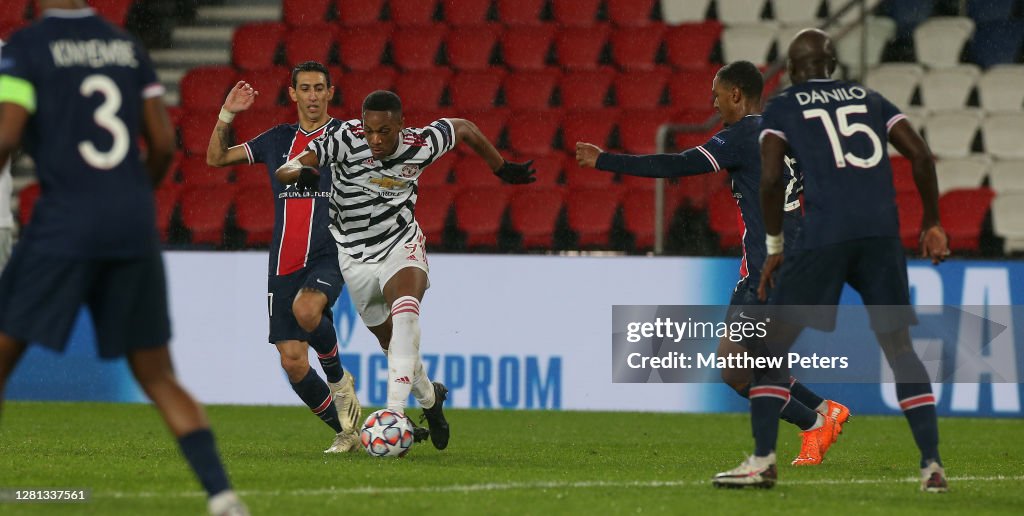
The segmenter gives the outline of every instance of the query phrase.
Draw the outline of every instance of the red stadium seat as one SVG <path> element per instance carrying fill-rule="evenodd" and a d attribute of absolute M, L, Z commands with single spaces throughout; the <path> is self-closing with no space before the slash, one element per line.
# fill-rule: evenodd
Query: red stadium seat
<path fill-rule="evenodd" d="M 372 26 L 348 28 L 343 28 L 338 35 L 339 51 L 339 62 L 349 70 L 358 71 L 366 71 L 380 67 L 382 57 L 391 34 L 391 24 L 377 24 Z"/>
<path fill-rule="evenodd" d="M 361 111 L 361 106 L 367 95 L 376 90 L 393 90 L 397 71 L 389 67 L 380 67 L 365 72 L 346 74 L 337 82 L 336 87 L 340 95 L 342 111 L 341 118 L 348 118 L 357 117 Z"/>
<path fill-rule="evenodd" d="M 275 22 L 267 23 L 251 23 L 239 26 L 235 31 L 232 38 L 232 61 L 235 66 L 246 71 L 264 71 L 273 68 L 277 51 L 283 40 L 286 28 L 283 24 Z"/>
<path fill-rule="evenodd" d="M 218 112 L 223 103 L 228 91 L 234 86 L 238 79 L 235 70 L 229 66 L 202 66 L 190 69 L 181 80 L 179 88 L 181 105 L 188 111 L 211 111 Z"/>
<path fill-rule="evenodd" d="M 419 184 L 415 213 L 415 218 L 424 234 L 429 245 L 436 246 L 442 245 L 444 232 L 454 198 L 454 190 L 449 184 Z M 431 168 L 428 173 L 434 172 Z"/>
<path fill-rule="evenodd" d="M 672 191 L 680 204 L 684 204 L 694 211 L 702 211 L 706 210 L 711 199 L 722 191 L 732 195 L 727 184 L 729 180 L 728 173 L 708 173 L 680 178 L 677 184 L 666 189 Z"/>
<path fill-rule="evenodd" d="M 614 24 L 621 27 L 643 28 L 645 31 L 652 22 L 652 12 L 654 9 L 655 0 L 606 0 L 607 15 L 610 21 Z"/>
<path fill-rule="evenodd" d="M 610 37 L 612 61 L 623 70 L 653 70 L 656 66 L 656 58 L 662 43 L 666 27 L 662 24 L 653 24 L 640 30 L 634 27 L 626 27 L 618 28 L 612 32 Z"/>
<path fill-rule="evenodd" d="M 578 71 L 564 74 L 559 83 L 559 92 L 562 106 L 574 109 L 600 109 L 606 106 L 610 87 L 616 73 L 610 70 L 596 70 L 592 71 Z"/>
<path fill-rule="evenodd" d="M 980 237 L 984 220 L 988 212 L 995 194 L 991 189 L 986 188 L 952 190 L 942 195 L 939 200 L 940 217 L 943 222 L 943 226 L 949 238 L 949 245 L 951 250 L 959 251 L 963 250 L 978 251 Z"/>
<path fill-rule="evenodd" d="M 206 162 L 205 156 L 201 157 L 193 157 L 187 158 L 182 162 L 180 171 L 182 179 L 182 184 L 189 186 L 201 186 L 218 187 L 228 184 L 231 173 L 231 169 L 226 167 L 221 168 L 209 166 Z"/>
<path fill-rule="evenodd" d="M 491 0 L 442 0 L 442 4 L 445 22 L 453 27 L 478 26 L 485 24 L 491 7 Z"/>
<path fill-rule="evenodd" d="M 547 71 L 519 72 L 506 77 L 503 87 L 505 103 L 509 108 L 516 111 L 523 110 L 540 110 L 547 109 L 550 105 L 555 88 L 561 76 L 558 71 Z"/>
<path fill-rule="evenodd" d="M 434 15 L 437 10 L 438 4 L 437 0 L 418 0 L 414 1 L 389 1 L 391 20 L 400 27 L 418 27 L 434 25 Z"/>
<path fill-rule="evenodd" d="M 442 24 L 437 26 L 406 27 L 393 33 L 390 41 L 393 59 L 396 66 L 403 70 L 429 70 L 437 68 L 437 61 L 441 45 L 447 30 Z"/>
<path fill-rule="evenodd" d="M 661 103 L 662 98 L 665 94 L 669 78 L 669 72 L 663 68 L 657 70 L 625 72 L 616 75 L 613 85 L 615 92 L 616 104 L 622 109 L 656 109 Z"/>
<path fill-rule="evenodd" d="M 235 221 L 239 229 L 243 230 L 245 234 L 244 246 L 265 246 L 271 243 L 273 236 L 275 211 L 274 200 L 274 194 L 269 184 L 255 185 L 239 189 L 234 197 Z"/>
<path fill-rule="evenodd" d="M 912 192 L 916 193 L 916 185 L 913 178 L 912 166 L 909 160 L 902 156 L 890 156 L 890 160 L 893 174 L 894 189 L 898 192 Z"/>
<path fill-rule="evenodd" d="M 292 108 L 292 112 L 288 119 L 295 119 L 295 114 L 294 110 L 295 106 L 288 96 L 288 89 L 291 85 L 291 68 L 284 66 L 276 66 L 266 71 L 257 73 L 248 73 L 244 72 L 237 77 L 246 81 L 258 91 L 259 95 L 256 106 L 260 109 L 270 109 L 272 105 L 282 102 Z"/>
<path fill-rule="evenodd" d="M 517 190 L 510 203 L 509 209 L 510 227 L 521 236 L 521 246 L 526 249 L 549 249 L 553 247 L 553 238 L 557 223 L 563 207 L 563 191 L 559 188 L 550 188 L 546 189 L 523 189 Z"/>
<path fill-rule="evenodd" d="M 10 39 L 11 35 L 28 24 L 28 20 L 20 20 L 18 21 L 8 22 L 0 21 L 0 40 L 6 40 Z"/>
<path fill-rule="evenodd" d="M 710 228 L 718 235 L 719 249 L 728 250 L 741 247 L 742 243 L 743 226 L 738 206 L 730 191 L 720 190 L 711 196 L 707 207 L 707 211 Z"/>
<path fill-rule="evenodd" d="M 497 248 L 497 238 L 508 202 L 510 189 L 504 186 L 494 187 L 484 187 L 465 188 L 455 198 L 456 227 L 465 234 L 465 245 L 469 248 Z"/>
<path fill-rule="evenodd" d="M 416 110 L 435 110 L 440 107 L 442 96 L 448 83 L 450 71 L 440 68 L 436 69 L 402 73 L 395 80 L 395 91 L 403 101 L 403 105 Z"/>
<path fill-rule="evenodd" d="M 601 4 L 601 0 L 552 0 L 552 14 L 555 22 L 561 26 L 566 27 L 591 27 L 598 23 L 597 17 Z"/>
<path fill-rule="evenodd" d="M 576 245 L 581 248 L 608 248 L 610 233 L 618 207 L 621 196 L 621 190 L 616 188 L 599 188 L 601 189 L 571 190 L 567 193 L 566 203 L 568 224 L 577 236 Z"/>
<path fill-rule="evenodd" d="M 614 173 L 587 167 L 588 168 L 580 167 L 574 158 L 566 161 L 564 168 L 564 174 L 566 186 L 571 189 L 586 189 L 591 188 L 596 189 L 613 187 L 615 177 Z"/>
<path fill-rule="evenodd" d="M 543 25 L 511 28 L 505 31 L 500 38 L 503 60 L 506 65 L 514 71 L 535 70 L 543 70 L 546 66 L 547 58 L 554 40 L 555 25 Z"/>
<path fill-rule="evenodd" d="M 610 139 L 617 119 L 616 112 L 612 110 L 591 110 L 589 111 L 568 111 L 562 118 L 563 149 L 571 153 L 575 153 L 576 142 L 582 141 L 594 144 L 602 148 L 608 148 Z"/>
<path fill-rule="evenodd" d="M 342 27 L 351 27 L 376 25 L 381 18 L 382 13 L 385 0 L 361 0 L 357 3 L 350 0 L 336 0 L 336 8 L 339 20 L 338 21 Z"/>
<path fill-rule="evenodd" d="M 897 192 L 895 200 L 897 205 L 899 214 L 900 236 L 904 247 L 909 250 L 917 250 L 919 246 L 921 223 L 923 216 L 923 207 L 920 200 L 919 194 L 915 191 L 905 191 L 901 192 Z"/>
<path fill-rule="evenodd" d="M 268 186 L 270 180 L 269 176 L 270 172 L 265 164 L 261 163 L 257 163 L 252 165 L 242 164 L 234 166 L 234 172 L 235 184 L 242 188 L 257 186 Z"/>
<path fill-rule="evenodd" d="M 624 152 L 631 154 L 651 154 L 657 152 L 657 133 L 661 125 L 672 121 L 671 113 L 666 110 L 654 109 L 640 110 L 625 111 L 621 113 L 618 120 L 619 136 L 619 142 Z"/>
<path fill-rule="evenodd" d="M 319 25 L 323 23 L 327 20 L 327 16 L 332 0 L 283 0 L 282 5 L 282 19 L 284 23 L 292 27 L 307 27 Z"/>
<path fill-rule="evenodd" d="M 465 156 L 457 161 L 453 167 L 454 183 L 460 191 L 467 188 L 492 187 L 499 187 L 504 185 L 501 179 L 494 175 L 488 168 L 485 162 L 476 156 Z"/>
<path fill-rule="evenodd" d="M 511 26 L 521 26 L 539 25 L 543 23 L 541 16 L 547 0 L 496 0 L 497 9 L 499 20 L 506 25 Z"/>
<path fill-rule="evenodd" d="M 27 185 L 20 190 L 18 194 L 19 200 L 19 209 L 18 217 L 20 226 L 23 228 L 29 224 L 34 208 L 34 206 L 41 194 L 41 187 L 38 182 L 34 182 Z"/>
<path fill-rule="evenodd" d="M 565 28 L 559 31 L 555 38 L 556 53 L 559 64 L 568 70 L 591 70 L 600 68 L 602 53 L 609 40 L 610 30 L 609 25 L 597 25 L 590 27 L 575 27 Z"/>
<path fill-rule="evenodd" d="M 454 165 L 459 161 L 458 154 L 453 152 L 449 152 L 432 162 L 418 178 L 417 183 L 420 187 L 427 186 L 448 185 L 450 176 Z"/>
<path fill-rule="evenodd" d="M 710 67 L 682 71 L 674 74 L 669 81 L 669 93 L 671 106 L 678 110 L 692 110 L 703 111 L 713 108 L 712 85 L 717 69 Z"/>
<path fill-rule="evenodd" d="M 226 217 L 234 195 L 234 189 L 224 186 L 213 188 L 201 186 L 192 186 L 185 189 L 180 198 L 180 206 L 183 225 L 191 232 L 191 243 L 196 244 L 209 244 L 218 245 L 222 243 L 226 221 Z"/>
<path fill-rule="evenodd" d="M 285 59 L 289 66 L 293 66 L 301 62 L 312 60 L 322 63 L 328 63 L 335 51 L 337 35 L 336 26 L 332 24 L 324 23 L 314 26 L 294 28 L 288 31 L 284 37 Z"/>
<path fill-rule="evenodd" d="M 455 28 L 446 34 L 445 43 L 446 53 L 450 66 L 458 70 L 485 70 L 489 68 L 501 30 L 500 25 L 467 26 Z"/>
<path fill-rule="evenodd" d="M 436 108 L 432 109 L 414 109 L 416 107 L 403 102 L 404 115 L 405 123 L 405 127 L 423 127 L 432 123 L 442 118 L 446 118 L 454 116 L 452 113 L 446 110 L 441 110 Z"/>
<path fill-rule="evenodd" d="M 6 24 L 12 26 L 25 24 L 29 18 L 29 7 L 32 0 L 6 0 L 4 8 L 0 10 L 0 24 Z"/>
<path fill-rule="evenodd" d="M 491 71 L 466 71 L 457 73 L 449 82 L 449 98 L 453 109 L 457 111 L 493 109 L 501 86 L 505 78 L 505 72 L 499 69 Z"/>
<path fill-rule="evenodd" d="M 627 191 L 622 200 L 623 218 L 624 228 L 634 236 L 633 248 L 637 250 L 644 251 L 653 249 L 655 238 L 654 209 L 655 205 L 653 188 L 649 189 L 637 189 Z M 668 229 L 678 205 L 678 196 L 666 195 L 663 221 L 663 228 Z M 645 180 L 653 187 L 654 180 L 647 178 L 633 178 Z"/>
<path fill-rule="evenodd" d="M 638 191 L 649 192 L 653 191 L 655 184 L 655 180 L 651 178 L 623 174 L 619 174 L 619 185 L 628 192 Z"/>
<path fill-rule="evenodd" d="M 500 140 L 508 121 L 510 114 L 509 110 L 500 108 L 492 108 L 478 111 L 460 111 L 459 116 L 473 122 L 487 139 L 496 145 Z"/>
<path fill-rule="evenodd" d="M 183 119 L 181 125 L 181 130 L 183 149 L 189 156 L 203 157 L 205 159 L 206 152 L 208 148 L 209 140 L 217 121 L 217 116 L 220 109 L 208 109 L 200 112 L 190 111 Z"/>
<path fill-rule="evenodd" d="M 540 155 L 547 155 L 552 151 L 554 140 L 561 121 L 549 111 L 533 111 L 531 112 L 521 112 L 510 118 L 507 127 L 508 145 L 515 151 L 520 153 Z"/>
<path fill-rule="evenodd" d="M 181 185 L 165 180 L 154 193 L 155 199 L 155 212 L 156 224 L 158 232 L 162 241 L 166 242 L 169 237 L 169 228 L 173 214 L 182 190 Z"/>
<path fill-rule="evenodd" d="M 536 171 L 534 182 L 524 186 L 519 186 L 519 188 L 528 188 L 547 189 L 560 187 L 559 181 L 567 162 L 570 161 L 576 162 L 574 157 L 568 158 L 566 154 L 560 153 L 554 153 L 541 156 L 522 154 L 517 154 L 512 161 L 523 163 L 533 160 L 532 166 Z"/>
<path fill-rule="evenodd" d="M 251 109 L 238 114 L 233 122 L 232 127 L 235 136 L 234 140 L 236 144 L 241 144 L 248 141 L 269 129 L 277 125 L 291 121 L 295 116 L 290 117 L 286 119 L 281 118 L 282 110 L 274 108 L 269 109 L 253 110 Z"/>
<path fill-rule="evenodd" d="M 710 55 L 720 37 L 722 30 L 722 24 L 716 21 L 706 21 L 701 23 L 691 24 L 684 24 L 670 27 L 665 34 L 666 56 L 669 63 L 678 69 L 701 69 L 710 65 Z"/>
<path fill-rule="evenodd" d="M 89 0 L 88 3 L 100 15 L 116 25 L 124 27 L 133 4 L 135 0 Z"/>

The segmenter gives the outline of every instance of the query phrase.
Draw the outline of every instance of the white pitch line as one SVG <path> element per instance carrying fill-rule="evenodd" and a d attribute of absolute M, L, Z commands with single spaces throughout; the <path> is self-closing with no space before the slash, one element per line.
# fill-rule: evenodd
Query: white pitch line
<path fill-rule="evenodd" d="M 445 486 L 376 487 L 370 486 L 309 489 L 279 490 L 242 490 L 237 493 L 243 497 L 284 496 L 364 495 L 420 494 L 427 493 L 466 493 L 491 491 L 602 488 L 650 488 L 695 486 L 710 485 L 710 481 L 706 480 L 628 481 L 606 481 L 596 480 L 570 482 L 552 481 L 464 484 Z M 918 478 L 907 477 L 898 479 L 821 479 L 781 481 L 779 487 L 792 485 L 868 485 L 894 483 L 912 483 L 919 482 Z M 108 498 L 129 498 L 174 497 L 185 498 L 206 496 L 204 492 L 191 491 L 174 493 L 142 492 L 93 492 L 93 497 Z M 970 476 L 948 477 L 949 482 L 1024 482 L 1024 475 L 1010 476 Z"/>

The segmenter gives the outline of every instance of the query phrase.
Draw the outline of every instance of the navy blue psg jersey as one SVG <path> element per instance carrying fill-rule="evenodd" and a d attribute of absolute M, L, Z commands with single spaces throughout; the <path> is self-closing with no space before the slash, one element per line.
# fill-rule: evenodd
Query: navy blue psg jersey
<path fill-rule="evenodd" d="M 765 232 L 759 197 L 761 174 L 760 150 L 757 140 L 762 124 L 762 116 L 749 114 L 739 121 L 721 130 L 703 145 L 695 148 L 706 157 L 715 171 L 727 170 L 730 176 L 731 190 L 739 209 L 739 215 L 744 228 L 742 238 L 744 254 L 740 272 L 742 276 L 750 276 L 755 280 L 759 279 L 760 269 L 766 259 Z M 790 234 L 800 226 L 800 199 L 801 185 L 799 168 L 793 160 L 787 159 L 787 168 L 783 170 L 786 184 L 786 204 L 785 231 Z"/>
<path fill-rule="evenodd" d="M 309 142 L 324 133 L 326 129 L 337 127 L 342 122 L 331 118 L 326 124 L 311 132 L 305 132 L 296 124 L 287 124 L 275 126 L 244 144 L 249 163 L 265 163 L 275 198 L 275 220 L 273 237 L 270 249 L 269 275 L 285 275 L 303 269 L 312 258 L 337 254 L 337 246 L 329 230 L 330 220 L 328 213 L 332 186 L 330 167 L 321 167 L 319 191 L 300 193 L 294 184 L 286 185 L 276 180 L 274 173 L 281 165 L 304 151 Z"/>
<path fill-rule="evenodd" d="M 899 121 L 905 118 L 895 106 L 877 93 L 853 82 L 830 80 L 814 80 L 791 86 L 770 101 L 764 114 L 763 134 L 774 134 L 788 141 L 789 152 L 800 164 L 804 174 L 805 214 L 802 244 L 804 248 L 813 248 L 834 243 L 868 237 L 898 237 L 899 229 L 891 167 L 887 152 L 888 131 Z"/>
<path fill-rule="evenodd" d="M 154 197 L 150 179 L 140 159 L 138 145 L 144 100 L 164 94 L 147 55 L 134 38 L 97 16 L 91 9 L 50 10 L 38 21 L 14 34 L 3 50 L 0 71 L 0 101 L 22 105 L 30 114 L 21 144 L 35 162 L 42 193 L 34 209 L 32 221 L 23 235 L 40 252 L 73 257 L 128 257 L 151 253 L 159 243 L 155 226 Z"/>

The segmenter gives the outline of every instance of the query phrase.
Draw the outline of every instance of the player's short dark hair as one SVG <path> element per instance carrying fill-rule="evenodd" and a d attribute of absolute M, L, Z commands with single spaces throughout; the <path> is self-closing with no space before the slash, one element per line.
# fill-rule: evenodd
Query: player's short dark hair
<path fill-rule="evenodd" d="M 362 112 L 371 111 L 384 111 L 396 114 L 402 114 L 402 104 L 398 95 L 390 91 L 384 90 L 376 90 L 368 95 L 364 100 L 362 107 Z"/>
<path fill-rule="evenodd" d="M 748 61 L 736 61 L 725 65 L 716 74 L 720 82 L 725 82 L 740 89 L 744 96 L 753 99 L 760 99 L 764 85 L 764 80 L 762 75 L 758 68 L 752 63 Z"/>
<path fill-rule="evenodd" d="M 330 88 L 332 85 L 330 74 L 326 66 L 321 63 L 314 61 L 307 61 L 297 64 L 293 69 L 291 75 L 291 83 L 293 88 L 297 87 L 297 77 L 300 72 L 318 72 L 323 74 L 325 78 L 327 87 Z"/>

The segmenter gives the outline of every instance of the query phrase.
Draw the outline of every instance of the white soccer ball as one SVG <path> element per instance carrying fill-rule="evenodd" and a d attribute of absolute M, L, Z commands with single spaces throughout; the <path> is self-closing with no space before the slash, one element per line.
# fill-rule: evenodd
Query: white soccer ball
<path fill-rule="evenodd" d="M 413 424 L 406 416 L 387 409 L 382 409 L 371 414 L 366 420 L 361 430 L 360 439 L 363 446 L 369 455 L 376 457 L 400 457 L 405 455 L 414 444 Z"/>

